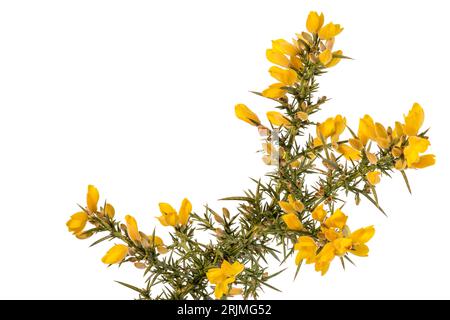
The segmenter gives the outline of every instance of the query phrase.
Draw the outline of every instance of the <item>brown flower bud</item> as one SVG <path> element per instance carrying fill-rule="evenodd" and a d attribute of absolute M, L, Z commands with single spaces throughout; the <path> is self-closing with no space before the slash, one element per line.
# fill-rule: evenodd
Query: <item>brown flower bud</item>
<path fill-rule="evenodd" d="M 224 222 L 223 218 L 219 215 L 217 213 L 213 213 L 213 214 L 215 221 L 221 224 L 225 223 Z"/>
<path fill-rule="evenodd" d="M 149 239 L 147 235 L 142 232 L 139 232 L 139 233 L 141 237 L 140 241 L 143 247 L 145 248 L 149 248 L 151 247 Z"/>
<path fill-rule="evenodd" d="M 301 103 L 300 108 L 304 111 L 306 111 L 308 107 L 307 103 L 305 101 Z"/>
<path fill-rule="evenodd" d="M 228 295 L 233 296 L 239 295 L 242 294 L 243 290 L 240 288 L 232 287 L 229 291 Z"/>
<path fill-rule="evenodd" d="M 313 54 L 309 54 L 309 58 L 311 62 L 316 63 L 320 62 L 319 61 L 318 57 L 317 56 Z"/>
<path fill-rule="evenodd" d="M 313 43 L 313 39 L 311 35 L 310 34 L 306 32 L 302 32 L 301 34 L 303 39 L 307 42 L 311 44 Z"/>
<path fill-rule="evenodd" d="M 224 230 L 220 228 L 216 228 L 215 231 L 217 237 L 222 237 L 224 234 Z"/>
<path fill-rule="evenodd" d="M 222 208 L 223 214 L 224 217 L 228 219 L 230 218 L 230 213 L 228 209 L 226 208 Z"/>
<path fill-rule="evenodd" d="M 264 137 L 269 136 L 270 132 L 270 130 L 266 127 L 262 125 L 260 125 L 257 127 L 259 135 Z"/>
<path fill-rule="evenodd" d="M 144 263 L 140 262 L 135 262 L 134 265 L 137 269 L 146 269 L 146 265 Z"/>
<path fill-rule="evenodd" d="M 319 46 L 320 51 L 325 51 L 327 49 L 324 43 L 322 41 L 321 43 L 320 41 Z"/>
<path fill-rule="evenodd" d="M 157 251 L 161 254 L 165 254 L 169 251 L 168 250 L 166 246 L 161 246 L 163 245 L 157 247 Z"/>
<path fill-rule="evenodd" d="M 359 205 L 361 200 L 360 197 L 359 193 L 356 193 L 355 196 L 355 204 L 358 205 Z"/>
<path fill-rule="evenodd" d="M 328 40 L 327 39 L 325 46 L 327 47 L 325 48 L 331 51 L 333 50 L 333 47 L 335 42 L 335 38 L 333 38 Z"/>

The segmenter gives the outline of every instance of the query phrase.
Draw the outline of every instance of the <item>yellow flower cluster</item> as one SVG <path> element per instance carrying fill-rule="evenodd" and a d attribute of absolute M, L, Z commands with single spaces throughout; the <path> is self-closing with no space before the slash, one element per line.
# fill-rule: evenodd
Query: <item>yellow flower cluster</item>
<path fill-rule="evenodd" d="M 385 128 L 382 124 L 374 121 L 371 116 L 367 115 L 360 119 L 357 136 L 349 139 L 347 143 L 342 142 L 338 143 L 339 138 L 346 128 L 346 119 L 340 115 L 329 118 L 316 126 L 317 136 L 313 141 L 314 147 L 320 147 L 330 139 L 331 144 L 336 151 L 343 155 L 345 159 L 352 161 L 359 161 L 365 155 L 371 164 L 376 164 L 378 160 L 374 154 L 370 152 L 370 147 L 368 147 L 368 142 L 373 142 L 381 149 L 392 154 L 395 161 L 395 168 L 399 170 L 403 170 L 407 168 L 424 168 L 435 164 L 435 156 L 431 154 L 422 155 L 428 148 L 430 144 L 429 140 L 422 134 L 418 134 L 424 120 L 424 112 L 422 108 L 419 104 L 415 103 L 410 111 L 404 118 L 404 123 L 396 122 L 393 128 L 389 127 Z M 379 182 L 380 172 L 377 171 L 368 173 L 367 178 L 370 183 L 374 185 Z"/>
<path fill-rule="evenodd" d="M 362 257 L 368 256 L 369 249 L 366 244 L 374 236 L 375 230 L 373 226 L 359 229 L 351 233 L 347 225 L 347 216 L 339 209 L 335 210 L 327 219 L 327 212 L 324 210 L 323 205 L 318 205 L 312 213 L 312 217 L 320 224 L 320 232 L 318 235 L 318 241 L 308 236 L 300 236 L 294 246 L 294 250 L 298 251 L 296 258 L 296 264 L 299 265 L 304 259 L 307 264 L 315 263 L 315 270 L 325 275 L 328 270 L 331 263 L 335 257 L 342 257 L 349 253 Z"/>
<path fill-rule="evenodd" d="M 269 61 L 277 66 L 269 67 L 269 74 L 278 81 L 262 91 L 261 95 L 267 98 L 283 101 L 287 99 L 286 95 L 289 91 L 291 87 L 300 87 L 302 82 L 303 72 L 304 68 L 309 64 L 316 64 L 318 68 L 329 68 L 335 66 L 341 60 L 342 54 L 342 50 L 332 51 L 336 36 L 344 29 L 338 24 L 329 23 L 324 26 L 324 15 L 311 12 L 308 17 L 306 25 L 307 29 L 310 33 L 297 34 L 295 39 L 290 42 L 284 39 L 272 40 L 272 47 L 266 50 L 266 56 Z M 261 129 L 267 129 L 261 123 L 259 117 L 244 104 L 238 104 L 234 107 L 237 118 Z M 273 127 L 277 127 L 289 129 L 292 124 L 288 118 L 278 111 L 270 111 L 265 114 L 269 122 Z M 308 114 L 303 111 L 298 111 L 295 118 L 299 121 L 308 121 Z M 310 50 L 314 43 L 320 43 L 318 52 L 311 52 Z M 345 122 L 336 129 L 341 130 L 345 129 Z M 267 164 L 271 163 L 263 159 Z M 333 134 L 333 136 L 338 136 L 338 134 Z"/>
<path fill-rule="evenodd" d="M 287 226 L 289 230 L 295 230 L 300 231 L 304 229 L 302 222 L 300 221 L 299 214 L 304 210 L 304 206 L 302 202 L 294 199 L 293 195 L 288 195 L 288 201 L 279 201 L 279 205 L 282 209 L 285 214 L 282 215 L 282 219 Z"/>
<path fill-rule="evenodd" d="M 116 244 L 110 248 L 102 258 L 102 262 L 109 265 L 114 264 L 119 264 L 125 261 L 131 250 L 131 242 L 134 246 L 150 248 L 154 249 L 161 254 L 167 253 L 168 249 L 161 238 L 155 235 L 147 235 L 139 230 L 137 221 L 132 215 L 125 215 L 125 224 L 121 226 L 125 233 L 124 240 L 126 244 Z M 85 239 L 92 235 L 94 232 L 84 230 L 88 222 L 92 223 L 94 227 L 102 221 L 108 223 L 114 223 L 115 209 L 111 204 L 106 203 L 104 208 L 98 209 L 99 193 L 98 189 L 92 185 L 88 185 L 87 204 L 82 211 L 75 213 L 66 224 L 70 232 L 80 239 Z M 244 265 L 236 261 L 231 264 L 224 259 L 220 268 L 213 267 L 209 269 L 206 274 L 207 279 L 215 286 L 215 296 L 219 299 L 225 295 L 230 296 L 237 295 L 242 293 L 242 289 L 234 287 L 230 289 L 230 285 L 236 281 L 236 276 L 244 270 Z M 186 197 L 182 202 L 178 213 L 169 203 L 160 203 L 159 205 L 161 216 L 157 218 L 162 226 L 170 226 L 176 228 L 180 228 L 187 225 L 192 209 L 192 204 Z M 139 261 L 135 265 L 140 266 Z"/>
<path fill-rule="evenodd" d="M 365 115 L 360 121 L 358 133 L 358 138 L 362 145 L 366 145 L 368 141 L 372 141 L 378 145 L 380 149 L 386 150 L 392 154 L 395 159 L 395 169 L 402 170 L 408 168 L 414 168 L 418 169 L 427 167 L 435 164 L 435 155 L 431 154 L 421 155 L 426 152 L 430 144 L 429 140 L 422 134 L 418 132 L 424 123 L 424 112 L 421 106 L 416 102 L 404 118 L 404 123 L 396 122 L 393 128 L 390 127 L 386 128 L 381 124 L 373 121 L 372 117 Z"/>
<path fill-rule="evenodd" d="M 358 205 L 362 195 L 384 213 L 379 205 L 376 185 L 394 169 L 400 170 L 409 189 L 409 183 L 404 170 L 408 168 L 421 169 L 435 164 L 435 155 L 426 153 L 430 144 L 426 130 L 421 131 L 424 121 L 424 110 L 416 102 L 403 120 L 387 128 L 367 114 L 360 119 L 358 130 L 353 131 L 348 124 L 346 117 L 340 114 L 321 121 L 310 120 L 328 99 L 314 96 L 318 88 L 316 78 L 346 58 L 341 50 L 335 50 L 335 38 L 344 30 L 339 24 L 325 23 L 324 14 L 311 11 L 306 20 L 306 31 L 297 34 L 293 40 L 276 39 L 266 51 L 266 58 L 274 65 L 269 68 L 269 73 L 276 81 L 257 94 L 277 103 L 277 111 L 268 111 L 266 115 L 269 125 L 264 125 L 257 114 L 241 103 L 234 106 L 237 118 L 257 128 L 263 140 L 264 163 L 277 166 L 273 172 L 269 172 L 264 179 L 254 180 L 257 184 L 256 190 L 245 190 L 245 196 L 228 197 L 221 200 L 239 201 L 238 214 L 232 217 L 227 208 L 222 208 L 222 216 L 207 206 L 203 216 L 193 212 L 192 204 L 187 198 L 183 199 L 178 211 L 170 203 L 159 202 L 160 216 L 156 217 L 161 225 L 168 228 L 172 243 L 167 246 L 159 236 L 142 232 L 134 216 L 125 215 L 124 222 L 116 221 L 115 208 L 109 203 L 99 206 L 100 193 L 94 186 L 89 185 L 84 206 L 67 221 L 68 230 L 79 239 L 86 239 L 97 233 L 106 233 L 96 244 L 106 240 L 118 240 L 100 260 L 107 265 L 130 262 L 140 269 L 144 269 L 147 276 L 146 290 L 124 284 L 139 293 L 141 299 L 152 299 L 153 285 L 165 287 L 155 298 L 174 299 L 210 299 L 213 292 L 207 288 L 213 287 L 215 299 L 225 299 L 241 293 L 245 299 L 258 296 L 258 292 L 275 274 L 268 276 L 265 256 L 269 254 L 284 262 L 294 253 L 298 269 L 303 262 L 315 265 L 315 270 L 323 275 L 327 273 L 333 260 L 337 257 L 344 264 L 351 254 L 361 257 L 368 257 L 369 249 L 367 244 L 375 234 L 375 228 L 370 226 L 351 231 L 347 224 L 348 217 L 343 211 L 343 194 L 353 194 Z M 214 237 L 205 244 L 195 238 L 199 231 L 203 234 L 208 233 Z M 282 246 L 282 251 L 272 247 L 273 243 Z"/>
<path fill-rule="evenodd" d="M 98 189 L 92 185 L 88 185 L 87 204 L 83 210 L 72 215 L 67 223 L 68 230 L 74 234 L 78 239 L 85 239 L 90 237 L 95 232 L 91 230 L 84 231 L 88 221 L 95 227 L 102 223 L 114 223 L 115 210 L 113 206 L 107 202 L 103 208 L 98 209 L 99 193 Z M 122 225 L 126 236 L 123 240 L 130 241 L 126 244 L 117 244 L 111 247 L 102 259 L 102 262 L 106 264 L 117 264 L 123 262 L 129 253 L 129 244 L 131 242 L 138 246 L 156 249 L 161 254 L 167 253 L 167 248 L 162 239 L 155 235 L 147 235 L 139 230 L 136 219 L 130 215 L 125 215 L 125 225 Z M 181 221 L 187 221 L 190 212 L 192 208 L 188 200 L 184 199 L 182 207 L 183 217 L 181 220 L 175 219 L 176 222 Z"/>

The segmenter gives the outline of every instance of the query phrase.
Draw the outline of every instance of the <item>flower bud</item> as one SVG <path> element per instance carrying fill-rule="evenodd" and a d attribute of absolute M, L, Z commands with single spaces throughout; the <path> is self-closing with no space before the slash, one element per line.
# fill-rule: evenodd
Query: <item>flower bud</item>
<path fill-rule="evenodd" d="M 224 222 L 223 218 L 219 215 L 217 213 L 213 213 L 213 214 L 215 221 L 221 224 L 225 223 Z"/>
<path fill-rule="evenodd" d="M 224 217 L 228 219 L 230 218 L 230 213 L 228 209 L 226 208 L 222 208 L 223 214 Z"/>
<path fill-rule="evenodd" d="M 378 160 L 375 154 L 366 151 L 366 154 L 367 158 L 371 164 L 375 165 L 376 163 L 377 165 Z"/>
<path fill-rule="evenodd" d="M 314 42 L 312 37 L 309 33 L 305 32 L 302 32 L 301 34 L 303 39 L 310 44 L 314 44 L 312 43 Z"/>
<path fill-rule="evenodd" d="M 224 230 L 220 228 L 216 228 L 215 231 L 217 237 L 222 237 L 224 234 Z"/>
<path fill-rule="evenodd" d="M 134 265 L 137 269 L 146 269 L 146 265 L 144 263 L 140 262 L 135 262 Z"/>
<path fill-rule="evenodd" d="M 308 114 L 305 112 L 300 111 L 296 113 L 296 117 L 301 120 L 303 121 L 307 121 L 308 119 Z"/>

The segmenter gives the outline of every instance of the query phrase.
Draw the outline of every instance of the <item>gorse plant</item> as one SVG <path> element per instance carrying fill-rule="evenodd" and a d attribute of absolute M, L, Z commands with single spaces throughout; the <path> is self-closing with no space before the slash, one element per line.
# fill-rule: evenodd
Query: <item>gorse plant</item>
<path fill-rule="evenodd" d="M 247 191 L 241 196 L 228 197 L 222 200 L 238 201 L 237 211 L 233 215 L 226 207 L 217 212 L 208 206 L 202 214 L 194 212 L 188 199 L 182 200 L 179 211 L 166 203 L 159 203 L 161 214 L 158 221 L 167 229 L 171 239 L 170 243 L 164 243 L 156 232 L 144 233 L 131 215 L 125 216 L 125 223 L 116 220 L 114 207 L 108 202 L 99 207 L 99 192 L 93 185 L 88 187 L 87 204 L 66 223 L 69 229 L 78 239 L 85 239 L 97 234 L 103 235 L 93 245 L 109 240 L 116 242 L 101 260 L 105 265 L 133 263 L 136 268 L 144 270 L 145 284 L 141 287 L 120 283 L 138 292 L 141 299 L 222 299 L 242 294 L 243 298 L 257 298 L 264 287 L 274 288 L 269 281 L 281 272 L 269 273 L 269 261 L 277 260 L 282 264 L 295 260 L 297 274 L 302 264 L 314 264 L 316 271 L 326 274 L 332 261 L 351 262 L 350 254 L 365 258 L 369 251 L 367 244 L 376 231 L 373 226 L 363 227 L 352 232 L 347 224 L 347 216 L 344 212 L 344 196 L 353 197 L 357 205 L 365 198 L 382 212 L 376 192 L 376 186 L 382 177 L 399 171 L 410 190 L 405 170 L 425 168 L 435 163 L 434 155 L 424 153 L 430 145 L 426 131 L 421 131 L 425 113 L 417 102 L 404 118 L 389 128 L 376 122 L 368 114 L 361 118 L 357 132 L 348 126 L 342 114 L 318 122 L 311 120 L 327 101 L 326 97 L 313 97 L 318 88 L 317 78 L 345 58 L 341 50 L 334 50 L 335 38 L 343 29 L 339 24 L 324 24 L 324 15 L 311 11 L 306 22 L 307 32 L 302 32 L 291 42 L 281 39 L 273 41 L 266 53 L 268 60 L 276 65 L 269 68 L 269 74 L 278 81 L 257 94 L 271 100 L 279 111 L 267 112 L 269 126 L 263 125 L 258 116 L 243 104 L 235 105 L 236 117 L 257 128 L 263 139 L 264 161 L 272 170 L 262 179 L 254 180 L 255 188 Z M 197 235 L 206 231 L 211 235 L 209 242 L 199 242 Z M 93 227 L 86 229 L 87 222 Z"/>

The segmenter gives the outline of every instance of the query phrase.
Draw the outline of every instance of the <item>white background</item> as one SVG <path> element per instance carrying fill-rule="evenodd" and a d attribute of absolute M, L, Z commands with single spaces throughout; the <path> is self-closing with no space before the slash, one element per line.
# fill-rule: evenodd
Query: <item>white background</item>
<path fill-rule="evenodd" d="M 414 196 L 408 194 L 399 174 L 384 179 L 377 192 L 390 216 L 386 218 L 365 202 L 357 209 L 350 203 L 346 208 L 351 228 L 375 224 L 377 232 L 370 244 L 370 258 L 356 258 L 357 265 L 344 271 L 336 260 L 327 276 L 322 277 L 309 266 L 302 268 L 300 278 L 293 284 L 294 266 L 275 281 L 282 294 L 269 290 L 261 297 L 275 299 L 345 298 L 449 298 L 450 272 L 448 189 L 449 72 L 448 10 L 446 1 L 300 1 L 296 0 L 258 1 L 173 1 L 16 1 L 0 1 L 0 248 L 0 298 L 129 299 L 136 297 L 133 292 L 116 284 L 112 280 L 127 281 L 137 285 L 143 283 L 141 272 L 131 266 L 107 268 L 99 261 L 110 244 L 88 249 L 91 240 L 78 241 L 67 232 L 65 222 L 77 209 L 76 203 L 84 203 L 87 184 L 94 184 L 116 208 L 119 218 L 128 213 L 136 216 L 143 230 L 149 232 L 156 226 L 157 202 L 166 201 L 178 206 L 183 197 L 189 197 L 199 213 L 206 202 L 220 209 L 217 198 L 239 194 L 252 184 L 248 178 L 262 176 L 267 168 L 260 160 L 258 136 L 254 129 L 234 117 L 234 103 L 245 102 L 262 117 L 271 109 L 270 101 L 251 95 L 247 90 L 261 90 L 271 83 L 265 53 L 272 39 L 289 38 L 302 30 L 309 10 L 323 11 L 327 20 L 342 24 L 346 29 L 337 39 L 336 47 L 356 60 L 343 62 L 321 78 L 321 94 L 333 98 L 314 121 L 342 112 L 355 129 L 359 118 L 368 112 L 378 121 L 388 124 L 401 119 L 415 101 L 420 102 L 426 111 L 425 127 L 431 126 L 431 151 L 438 155 L 436 167 L 409 173 Z"/>

